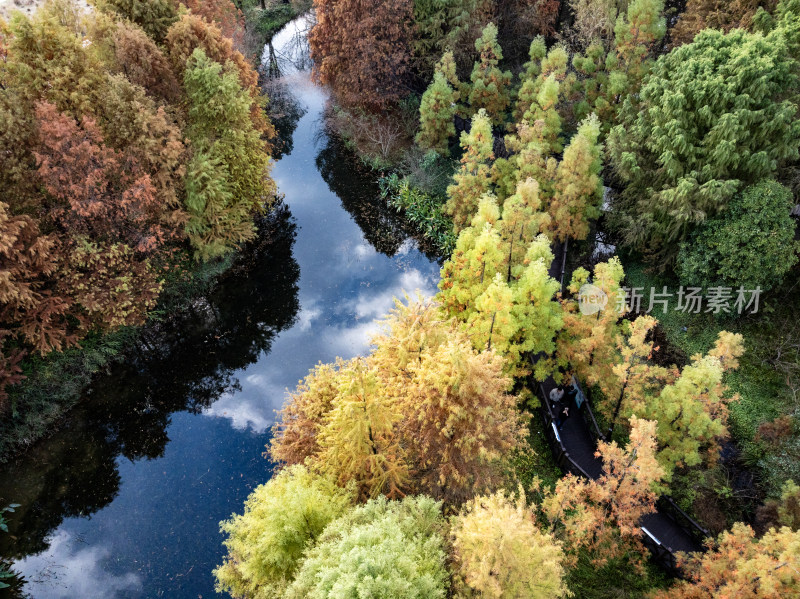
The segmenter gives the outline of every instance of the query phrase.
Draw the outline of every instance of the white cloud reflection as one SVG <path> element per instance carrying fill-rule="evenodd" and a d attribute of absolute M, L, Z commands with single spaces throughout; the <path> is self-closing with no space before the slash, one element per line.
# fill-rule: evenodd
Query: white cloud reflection
<path fill-rule="evenodd" d="M 51 539 L 49 548 L 45 551 L 16 563 L 13 568 L 27 579 L 26 590 L 35 599 L 111 599 L 141 590 L 142 582 L 140 575 L 130 572 L 118 575 L 106 571 L 103 564 L 110 562 L 111 551 L 108 547 L 83 545 L 81 540 L 62 530 Z"/>

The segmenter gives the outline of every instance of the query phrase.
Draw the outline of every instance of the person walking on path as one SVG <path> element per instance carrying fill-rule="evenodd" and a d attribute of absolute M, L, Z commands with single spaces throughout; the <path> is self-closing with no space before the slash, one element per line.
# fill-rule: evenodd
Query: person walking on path
<path fill-rule="evenodd" d="M 562 401 L 565 395 L 565 389 L 560 385 L 552 389 L 549 395 L 551 402 L 552 412 L 555 416 L 556 429 L 560 431 L 564 423 L 570 414 L 570 409 L 569 405 L 564 405 Z"/>

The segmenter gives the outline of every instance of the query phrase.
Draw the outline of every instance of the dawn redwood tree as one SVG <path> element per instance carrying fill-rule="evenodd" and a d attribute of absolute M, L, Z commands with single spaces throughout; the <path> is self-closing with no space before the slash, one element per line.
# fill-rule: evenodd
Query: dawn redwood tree
<path fill-rule="evenodd" d="M 727 436 L 728 404 L 732 399 L 726 386 L 723 382 L 723 373 L 738 368 L 738 359 L 744 352 L 742 335 L 722 331 L 713 347 L 706 356 L 694 355 L 692 362 L 684 367 L 679 376 L 656 395 L 651 395 L 632 410 L 641 417 L 646 416 L 658 421 L 657 435 L 659 446 L 658 459 L 665 472 L 664 481 L 669 482 L 675 469 L 681 467 L 692 467 L 704 462 L 714 464 L 718 458 L 721 440 Z"/>
<path fill-rule="evenodd" d="M 228 520 L 220 523 L 221 533 L 228 535 L 224 542 L 227 552 L 224 562 L 214 570 L 218 592 L 227 592 L 235 597 L 280 599 L 302 563 L 305 552 L 313 546 L 328 524 L 343 515 L 352 504 L 351 494 L 300 464 L 280 470 L 266 483 L 259 486 L 247 497 L 243 514 L 235 514 Z"/>
<path fill-rule="evenodd" d="M 344 383 L 349 371 L 347 362 L 338 358 L 334 364 L 317 364 L 291 394 L 280 412 L 276 423 L 273 428 L 268 453 L 270 459 L 283 466 L 303 464 L 317 456 L 320 450 L 318 439 L 319 432 L 327 415 L 331 410 L 338 393 L 339 387 Z"/>
<path fill-rule="evenodd" d="M 498 225 L 500 214 L 496 201 L 490 194 L 481 199 L 476 215 L 472 218 L 472 226 L 465 229 L 458 236 L 455 249 L 442 268 L 439 286 L 440 292 L 438 297 L 447 314 L 466 321 L 475 310 L 475 301 L 485 291 L 495 278 L 496 274 L 505 275 L 504 261 L 506 258 Z"/>
<path fill-rule="evenodd" d="M 448 199 L 444 210 L 452 216 L 456 233 L 470 223 L 477 209 L 480 198 L 491 189 L 491 163 L 494 158 L 493 149 L 493 138 L 490 120 L 485 110 L 481 110 L 473 117 L 470 132 L 463 132 L 461 136 L 461 146 L 464 150 L 459 171 L 452 176 L 454 181 L 447 189 Z"/>
<path fill-rule="evenodd" d="M 493 2 L 489 0 L 413 0 L 413 13 L 414 31 L 411 45 L 413 52 L 415 65 L 424 74 L 430 73 L 435 57 L 442 55 L 446 50 L 452 52 L 453 63 L 463 67 L 472 64 L 474 48 L 474 40 L 480 36 L 480 32 L 492 18 L 494 10 Z"/>
<path fill-rule="evenodd" d="M 733 525 L 732 529 L 721 534 L 709 551 L 683 555 L 679 563 L 690 579 L 677 582 L 672 588 L 654 593 L 654 599 L 725 599 L 729 597 L 740 599 L 780 599 L 798 595 L 800 591 L 800 570 L 796 567 L 800 559 L 800 533 L 789 528 L 771 529 L 761 538 L 757 538 L 753 530 L 746 524 L 740 522 Z"/>
<path fill-rule="evenodd" d="M 505 112 L 510 103 L 510 92 L 511 72 L 503 72 L 498 66 L 503 57 L 502 50 L 497 40 L 497 28 L 493 23 L 489 23 L 483 30 L 481 37 L 476 40 L 475 48 L 479 55 L 479 60 L 475 62 L 471 76 L 472 83 L 469 95 L 469 105 L 472 110 L 484 109 L 492 124 L 497 125 L 503 122 L 505 118 Z"/>
<path fill-rule="evenodd" d="M 67 28 L 62 26 L 45 9 L 37 12 L 30 18 L 18 17 L 10 23 L 11 41 L 8 47 L 6 70 L 8 75 L 7 86 L 13 88 L 24 107 L 32 113 L 34 103 L 43 100 L 55 105 L 59 111 L 76 118 L 86 115 L 92 115 L 99 94 L 104 86 L 103 65 L 92 51 L 92 47 L 83 47 L 81 38 Z"/>
<path fill-rule="evenodd" d="M 94 119 L 85 116 L 80 123 L 58 111 L 52 103 L 40 102 L 35 109 L 39 127 L 39 147 L 35 154 L 39 165 L 37 173 L 46 190 L 56 201 L 49 211 L 50 217 L 73 235 L 83 235 L 95 240 L 107 240 L 122 241 L 138 252 L 151 252 L 163 242 L 168 232 L 160 223 L 165 207 L 159 201 L 151 179 L 135 159 L 107 146 Z"/>
<path fill-rule="evenodd" d="M 330 85 L 334 93 L 343 104 L 379 110 L 391 105 L 407 95 L 407 80 L 411 73 L 412 0 L 379 0 L 375 2 L 364 2 L 360 0 L 314 0 L 317 21 L 309 34 L 309 43 L 314 64 L 314 76 L 323 84 Z"/>
<path fill-rule="evenodd" d="M 113 44 L 115 56 L 118 67 L 129 81 L 144 88 L 151 95 L 173 103 L 178 99 L 180 92 L 180 86 L 175 76 L 168 59 L 151 38 L 140 28 L 128 22 L 119 22 L 113 36 Z"/>
<path fill-rule="evenodd" d="M 103 11 L 117 14 L 128 19 L 143 29 L 151 39 L 158 43 L 163 42 L 168 30 L 178 19 L 177 5 L 171 0 L 99 0 L 98 8 Z"/>
<path fill-rule="evenodd" d="M 600 122 L 594 113 L 579 125 L 578 131 L 566 148 L 557 168 L 554 185 L 554 195 L 548 208 L 551 218 L 550 231 L 554 240 L 563 241 L 570 238 L 578 240 L 586 239 L 589 232 L 589 221 L 596 219 L 599 215 L 603 197 L 603 182 L 601 176 L 601 160 L 602 146 L 599 142 L 600 130 Z"/>
<path fill-rule="evenodd" d="M 417 145 L 424 150 L 433 150 L 443 156 L 449 156 L 449 139 L 454 136 L 456 132 L 454 122 L 456 93 L 448 82 L 444 74 L 437 71 L 431 84 L 423 94 L 420 106 L 420 129 L 415 138 Z"/>
<path fill-rule="evenodd" d="M 581 267 L 575 270 L 568 289 L 573 298 L 566 298 L 562 300 L 564 326 L 558 336 L 556 344 L 556 356 L 559 364 L 573 373 L 590 387 L 613 378 L 613 367 L 615 363 L 615 342 L 621 330 L 620 320 L 627 310 L 625 294 L 621 287 L 621 282 L 624 277 L 624 270 L 618 257 L 613 257 L 608 262 L 596 264 L 590 281 L 590 273 Z M 581 287 L 589 282 L 600 290 L 608 300 L 605 307 L 593 314 L 583 314 L 579 308 L 579 294 Z"/>
<path fill-rule="evenodd" d="M 147 259 L 143 259 L 131 248 L 123 243 L 95 242 L 83 237 L 77 237 L 72 242 L 58 280 L 58 288 L 61 293 L 73 299 L 77 308 L 77 313 L 83 322 L 84 332 L 88 330 L 111 331 L 122 326 L 142 325 L 148 312 L 155 307 L 162 284 Z"/>
<path fill-rule="evenodd" d="M 675 25 L 670 31 L 670 40 L 672 45 L 676 46 L 691 42 L 698 33 L 705 29 L 714 29 L 728 32 L 733 29 L 740 29 L 751 30 L 753 23 L 754 17 L 760 8 L 770 11 L 776 6 L 778 0 L 687 0 L 685 8 Z"/>
<path fill-rule="evenodd" d="M 211 60 L 198 47 L 187 64 L 184 82 L 189 103 L 188 118 L 188 134 L 193 154 L 187 170 L 186 209 L 189 215 L 186 230 L 198 259 L 207 260 L 224 254 L 254 236 L 253 214 L 262 210 L 271 202 L 275 187 L 269 175 L 271 164 L 265 144 L 251 119 L 252 98 L 248 90 L 242 87 L 236 73 Z"/>
<path fill-rule="evenodd" d="M 518 397 L 508 392 L 512 382 L 503 372 L 504 359 L 494 351 L 476 352 L 464 334 L 453 334 L 449 341 L 424 353 L 421 360 L 409 366 L 411 377 L 409 388 L 398 404 L 403 415 L 402 432 L 421 491 L 449 504 L 459 504 L 478 492 L 491 492 L 503 483 L 507 455 L 524 446 L 526 416 L 517 409 Z"/>
<path fill-rule="evenodd" d="M 641 532 L 638 523 L 642 516 L 655 511 L 656 494 L 652 489 L 664 474 L 656 458 L 655 422 L 633 418 L 631 424 L 630 442 L 623 448 L 615 442 L 598 444 L 598 452 L 603 460 L 603 474 L 598 480 L 589 480 L 569 475 L 557 482 L 554 490 L 543 493 L 538 509 L 550 524 L 551 531 L 562 541 L 572 564 L 576 560 L 578 551 L 587 551 L 595 565 L 601 567 L 610 560 L 628 555 L 635 567 L 642 568 L 646 552 L 640 540 Z"/>
<path fill-rule="evenodd" d="M 552 535 L 538 529 L 534 512 L 527 507 L 524 494 L 515 499 L 502 491 L 490 495 L 477 497 L 468 502 L 451 522 L 451 532 L 456 588 L 465 596 L 493 597 L 499 599 L 546 599 L 569 596 L 564 580 L 565 572 L 562 563 L 564 557 L 561 545 Z"/>
<path fill-rule="evenodd" d="M 77 336 L 69 331 L 67 319 L 72 303 L 70 299 L 56 293 L 51 279 L 58 271 L 60 258 L 58 241 L 54 235 L 44 235 L 40 232 L 38 223 L 27 215 L 12 216 L 6 203 L 0 202 L 0 271 L 4 272 L 0 285 L 0 320 L 3 324 L 4 337 L 12 337 L 42 355 L 54 350 L 61 350 L 77 342 Z M 9 368 L 3 369 L 8 377 Z"/>
<path fill-rule="evenodd" d="M 359 499 L 374 498 L 383 493 L 391 498 L 403 497 L 411 484 L 406 448 L 401 444 L 397 428 L 403 415 L 395 398 L 381 383 L 380 374 L 372 365 L 361 359 L 355 359 L 350 364 L 337 391 L 337 396 L 318 433 L 319 454 L 315 457 L 315 468 L 342 486 L 354 482 Z"/>
<path fill-rule="evenodd" d="M 244 40 L 245 29 L 244 15 L 238 6 L 231 0 L 187 0 L 186 5 L 193 14 L 203 17 L 208 23 L 213 23 L 219 27 L 224 38 L 229 39 L 233 42 L 234 47 L 241 48 Z"/>
<path fill-rule="evenodd" d="M 250 61 L 234 48 L 232 40 L 223 36 L 218 26 L 198 16 L 188 13 L 182 16 L 167 32 L 165 44 L 172 67 L 178 78 L 185 82 L 185 70 L 193 64 L 190 59 L 196 49 L 202 50 L 208 59 L 223 66 L 226 72 L 231 71 L 237 74 L 241 87 L 249 93 L 251 100 L 249 110 L 254 129 L 268 141 L 276 136 L 274 128 L 265 114 L 263 109 L 265 100 L 258 84 L 258 74 Z M 228 67 L 228 62 L 232 63 L 233 67 Z"/>
<path fill-rule="evenodd" d="M 796 118 L 798 108 L 790 93 L 797 86 L 796 63 L 790 52 L 790 40 L 782 26 L 765 35 L 736 30 L 729 33 L 707 30 L 697 35 L 692 43 L 677 48 L 657 60 L 639 95 L 639 106 L 626 108 L 621 124 L 612 131 L 608 144 L 609 154 L 617 174 L 628 185 L 611 210 L 613 224 L 623 235 L 625 242 L 664 260 L 674 259 L 680 243 L 701 223 L 722 211 L 738 190 L 775 172 L 781 162 L 797 158 L 800 141 L 800 122 Z"/>
<path fill-rule="evenodd" d="M 184 192 L 186 151 L 183 133 L 173 113 L 147 95 L 141 87 L 133 84 L 121 74 L 108 76 L 106 87 L 100 97 L 97 112 L 105 143 L 124 155 L 126 161 L 136 164 L 141 171 L 149 176 L 157 201 L 162 207 L 161 220 L 166 229 L 164 233 L 167 238 L 183 238 L 183 229 L 186 219 L 182 198 Z"/>

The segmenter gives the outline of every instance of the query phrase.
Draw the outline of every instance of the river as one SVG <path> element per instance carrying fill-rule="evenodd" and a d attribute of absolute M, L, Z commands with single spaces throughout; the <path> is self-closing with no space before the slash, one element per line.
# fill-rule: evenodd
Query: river
<path fill-rule="evenodd" d="M 0 596 L 29 596 L 37 599 L 194 598 L 215 596 L 212 571 L 224 554 L 218 522 L 239 511 L 252 488 L 270 479 L 272 465 L 262 456 L 278 408 L 291 388 L 318 362 L 364 354 L 377 319 L 406 291 L 435 292 L 440 267 L 432 253 L 423 251 L 402 218 L 381 203 L 372 175 L 325 128 L 326 91 L 310 82 L 305 34 L 309 22 L 301 17 L 281 30 L 264 50 L 263 71 L 281 79 L 267 85 L 283 115 L 276 123 L 285 141 L 272 173 L 285 203 L 263 222 L 259 242 L 250 245 L 215 290 L 197 299 L 188 311 L 149 331 L 132 357 L 98 378 L 84 401 L 70 413 L 58 431 L 0 471 L 0 506 L 10 502 L 23 504 L 9 520 L 10 535 L 0 535 L 0 552 L 19 576 L 15 590 L 0 591 Z"/>

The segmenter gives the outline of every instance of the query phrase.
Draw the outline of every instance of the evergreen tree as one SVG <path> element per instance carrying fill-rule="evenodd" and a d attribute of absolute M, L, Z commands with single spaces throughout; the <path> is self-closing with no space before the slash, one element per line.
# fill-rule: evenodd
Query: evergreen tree
<path fill-rule="evenodd" d="M 493 138 L 489 118 L 484 110 L 480 110 L 473 118 L 470 133 L 463 132 L 461 136 L 461 146 L 464 150 L 459 171 L 453 177 L 454 183 L 447 187 L 448 200 L 445 206 L 445 211 L 452 216 L 456 233 L 470 222 L 478 206 L 480 198 L 491 189 L 491 162 L 494 158 L 493 149 Z"/>
<path fill-rule="evenodd" d="M 598 142 L 600 131 L 600 124 L 597 116 L 593 115 L 580 124 L 578 131 L 565 150 L 563 157 L 557 168 L 554 186 L 554 196 L 549 208 L 552 235 L 557 241 L 572 238 L 579 240 L 586 239 L 589 231 L 589 221 L 599 217 L 603 194 L 603 185 L 600 173 L 602 168 L 601 159 L 602 146 Z"/>
<path fill-rule="evenodd" d="M 725 286 L 767 290 L 779 285 L 784 277 L 797 262 L 800 247 L 794 238 L 795 222 L 791 215 L 793 198 L 790 190 L 773 180 L 764 180 L 749 187 L 737 194 L 723 212 L 700 225 L 689 241 L 681 243 L 677 264 L 681 281 L 686 285 Z"/>
<path fill-rule="evenodd" d="M 432 82 L 423 95 L 420 106 L 420 129 L 415 138 L 416 143 L 424 150 L 433 150 L 443 156 L 449 155 L 449 139 L 456 133 L 454 122 L 456 95 L 443 73 L 436 72 Z"/>
<path fill-rule="evenodd" d="M 766 36 L 735 30 L 728 34 L 710 30 L 697 35 L 694 42 L 675 49 L 658 60 L 641 90 L 639 108 L 626 110 L 622 124 L 614 129 L 609 139 L 609 152 L 616 171 L 628 185 L 612 210 L 613 224 L 624 236 L 626 242 L 663 258 L 674 258 L 680 242 L 700 223 L 722 211 L 736 192 L 749 183 L 774 173 L 780 161 L 797 158 L 800 141 L 800 121 L 796 121 L 797 105 L 786 95 L 796 84 L 796 63 L 791 56 L 783 27 Z"/>
<path fill-rule="evenodd" d="M 505 119 L 505 112 L 510 104 L 509 87 L 511 79 L 511 72 L 502 72 L 498 66 L 503 57 L 502 51 L 497 40 L 497 27 L 491 22 L 484 28 L 481 37 L 476 40 L 475 47 L 480 56 L 480 60 L 475 62 L 471 76 L 472 87 L 469 96 L 469 104 L 472 110 L 485 109 L 486 113 L 494 125 L 501 124 Z"/>

